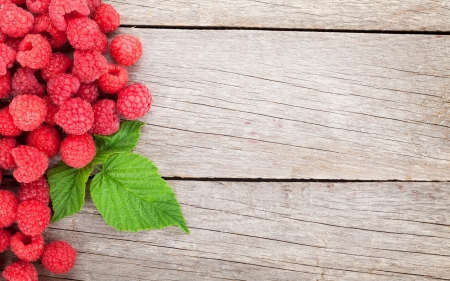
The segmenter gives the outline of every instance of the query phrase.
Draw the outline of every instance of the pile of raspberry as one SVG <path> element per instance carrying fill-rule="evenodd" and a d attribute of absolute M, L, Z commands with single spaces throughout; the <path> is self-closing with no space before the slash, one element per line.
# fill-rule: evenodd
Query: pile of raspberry
<path fill-rule="evenodd" d="M 22 184 L 31 184 L 42 179 L 48 167 L 49 159 L 59 155 L 68 166 L 79 169 L 90 163 L 96 154 L 96 148 L 92 135 L 111 135 L 118 131 L 121 119 L 132 120 L 143 117 L 150 109 L 152 102 L 152 95 L 146 86 L 140 83 L 129 83 L 127 67 L 136 64 L 142 55 L 142 44 L 138 38 L 130 35 L 118 35 L 109 42 L 106 34 L 114 31 L 120 26 L 120 15 L 111 5 L 103 3 L 99 0 L 0 0 L 0 184 L 4 171 L 12 171 L 15 179 Z M 20 229 L 29 238 L 23 238 L 27 241 L 33 241 L 34 234 L 27 234 L 26 230 Z M 20 269 L 29 270 L 30 266 L 21 264 Z M 112 59 L 108 62 L 105 55 L 108 51 Z M 14 211 L 10 215 L 15 217 Z M 20 280 L 12 278 L 6 280 Z"/>

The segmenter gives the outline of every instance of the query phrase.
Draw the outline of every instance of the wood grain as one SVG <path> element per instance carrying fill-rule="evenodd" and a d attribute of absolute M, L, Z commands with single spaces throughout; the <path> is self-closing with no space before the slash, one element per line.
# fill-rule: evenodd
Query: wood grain
<path fill-rule="evenodd" d="M 222 30 L 154 30 L 123 28 L 118 32 L 133 34 L 141 38 L 145 47 L 144 55 L 138 65 L 130 68 L 130 80 L 145 83 L 154 94 L 154 104 L 150 114 L 143 120 L 147 123 L 137 151 L 153 159 L 165 177 L 334 179 L 357 180 L 450 180 L 449 112 L 450 36 L 359 34 Z"/>
<path fill-rule="evenodd" d="M 171 181 L 183 208 L 192 235 L 186 235 L 176 228 L 170 228 L 163 231 L 132 233 L 120 233 L 107 226 L 89 198 L 81 213 L 52 225 L 45 233 L 46 240 L 65 239 L 74 245 L 79 253 L 76 267 L 71 273 L 57 277 L 63 280 L 213 280 L 417 280 L 449 280 L 450 246 L 450 183 L 258 183 Z M 0 269 L 4 268 L 12 258 L 10 253 L 0 257 Z M 39 272 L 44 276 L 49 275 L 38 265 Z M 52 278 L 39 280 L 59 280 Z"/>
<path fill-rule="evenodd" d="M 305 0 L 301 1 L 279 0 L 250 1 L 246 0 L 224 0 L 214 1 L 200 0 L 178 1 L 162 1 L 152 0 L 120 1 L 108 0 L 121 14 L 123 25 L 207 27 L 277 28 L 353 30 L 390 30 L 413 31 L 449 31 L 450 3 L 445 1 L 408 0 L 404 1 L 396 0 L 392 1 L 382 0 L 373 1 L 367 0 Z"/>

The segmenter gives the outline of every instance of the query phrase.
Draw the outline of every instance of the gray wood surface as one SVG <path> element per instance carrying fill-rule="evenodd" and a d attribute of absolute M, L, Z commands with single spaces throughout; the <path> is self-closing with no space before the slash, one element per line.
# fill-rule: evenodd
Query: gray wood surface
<path fill-rule="evenodd" d="M 450 203 L 450 183 L 256 183 L 222 182 L 170 181 L 180 201 L 192 234 L 186 235 L 176 228 L 170 228 L 163 231 L 132 233 L 120 233 L 107 226 L 89 199 L 81 213 L 52 225 L 45 233 L 47 241 L 65 239 L 74 245 L 78 252 L 78 261 L 73 272 L 58 277 L 65 280 L 284 280 L 450 280 Z M 10 261 L 10 252 L 7 259 L 0 259 L 0 270 Z M 41 276 L 52 276 L 47 273 L 38 265 Z M 42 278 L 39 280 L 60 280 L 55 278 Z"/>
<path fill-rule="evenodd" d="M 359 30 L 377 30 L 450 31 L 450 1 L 444 1 L 408 0 L 404 1 L 396 0 L 391 1 L 385 0 L 372 1 L 368 0 L 304 0 L 300 1 L 288 0 L 265 0 L 261 1 L 237 0 L 220 0 L 216 1 L 204 0 L 163 1 L 153 0 L 120 1 L 108 0 L 121 14 L 123 24 L 129 25 L 174 26 L 190 26 L 262 28 L 328 29 Z"/>
<path fill-rule="evenodd" d="M 146 83 L 154 95 L 154 105 L 150 113 L 144 120 L 148 125 L 144 127 L 143 136 L 137 150 L 154 160 L 165 177 L 334 179 L 359 180 L 450 180 L 449 114 L 450 36 L 359 34 L 225 30 L 171 30 L 122 28 L 119 33 L 133 34 L 141 38 L 145 47 L 144 56 L 137 66 L 130 68 L 130 80 Z"/>

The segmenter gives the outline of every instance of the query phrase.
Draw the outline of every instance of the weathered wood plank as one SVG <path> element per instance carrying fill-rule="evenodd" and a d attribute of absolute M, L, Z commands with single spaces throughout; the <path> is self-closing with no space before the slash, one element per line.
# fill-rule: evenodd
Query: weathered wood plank
<path fill-rule="evenodd" d="M 223 178 L 278 178 L 372 180 L 450 180 L 449 116 L 450 36 L 355 34 L 242 31 L 153 30 L 122 28 L 120 32 L 138 35 L 144 43 L 145 54 L 137 66 L 130 68 L 130 80 L 145 82 L 154 93 L 154 105 L 151 113 L 143 120 L 149 124 L 144 127 L 143 137 L 137 150 L 154 160 L 164 176 Z"/>
<path fill-rule="evenodd" d="M 420 31 L 450 31 L 450 3 L 446 1 L 409 0 L 403 1 L 396 0 L 392 1 L 382 0 L 373 1 L 365 0 L 350 0 L 346 1 L 332 0 L 305 0 L 301 1 L 281 0 L 252 1 L 244 0 L 229 0 L 209 1 L 205 0 L 173 1 L 141 0 L 133 1 L 108 0 L 122 15 L 122 24 L 131 25 L 176 26 L 191 26 L 273 28 L 317 29 L 370 30 L 397 30 Z"/>
<path fill-rule="evenodd" d="M 176 228 L 153 232 L 129 233 L 120 233 L 107 226 L 89 199 L 81 213 L 54 224 L 45 234 L 48 240 L 68 239 L 79 251 L 78 262 L 74 271 L 61 277 L 71 280 L 120 280 L 124 278 L 142 280 L 365 280 L 450 280 L 450 242 L 450 183 L 259 183 L 171 181 L 183 208 L 192 234 L 186 235 Z M 6 260 L 0 258 L 0 270 L 10 261 L 11 253 Z M 39 267 L 40 274 L 50 276 Z M 39 280 L 58 280 L 43 278 Z"/>

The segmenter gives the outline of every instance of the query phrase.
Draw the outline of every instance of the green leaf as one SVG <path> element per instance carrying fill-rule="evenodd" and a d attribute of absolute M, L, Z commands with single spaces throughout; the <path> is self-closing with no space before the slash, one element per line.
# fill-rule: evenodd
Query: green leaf
<path fill-rule="evenodd" d="M 105 163 L 109 156 L 116 153 L 128 152 L 132 151 L 135 147 L 140 137 L 140 130 L 144 123 L 137 121 L 122 121 L 119 130 L 114 134 L 110 136 L 100 136 L 96 135 L 94 136 L 97 152 L 95 157 L 92 162 L 94 164 L 101 164 Z"/>
<path fill-rule="evenodd" d="M 52 219 L 52 223 L 62 219 L 63 218 L 79 212 L 84 205 L 86 183 L 93 169 L 93 165 L 90 164 L 81 169 L 75 169 L 68 166 L 63 162 L 60 162 L 57 166 L 48 172 L 48 180 L 50 187 L 50 194 L 52 201 L 54 213 Z"/>
<path fill-rule="evenodd" d="M 144 157 L 133 153 L 122 153 L 113 155 L 109 158 L 103 166 L 102 171 L 95 176 L 91 183 L 91 194 L 93 201 L 108 224 L 120 231 L 134 231 L 158 229 L 170 226 L 179 226 L 184 232 L 189 233 L 189 231 L 177 200 L 173 191 L 167 183 L 159 174 L 156 167 L 151 161 Z"/>

